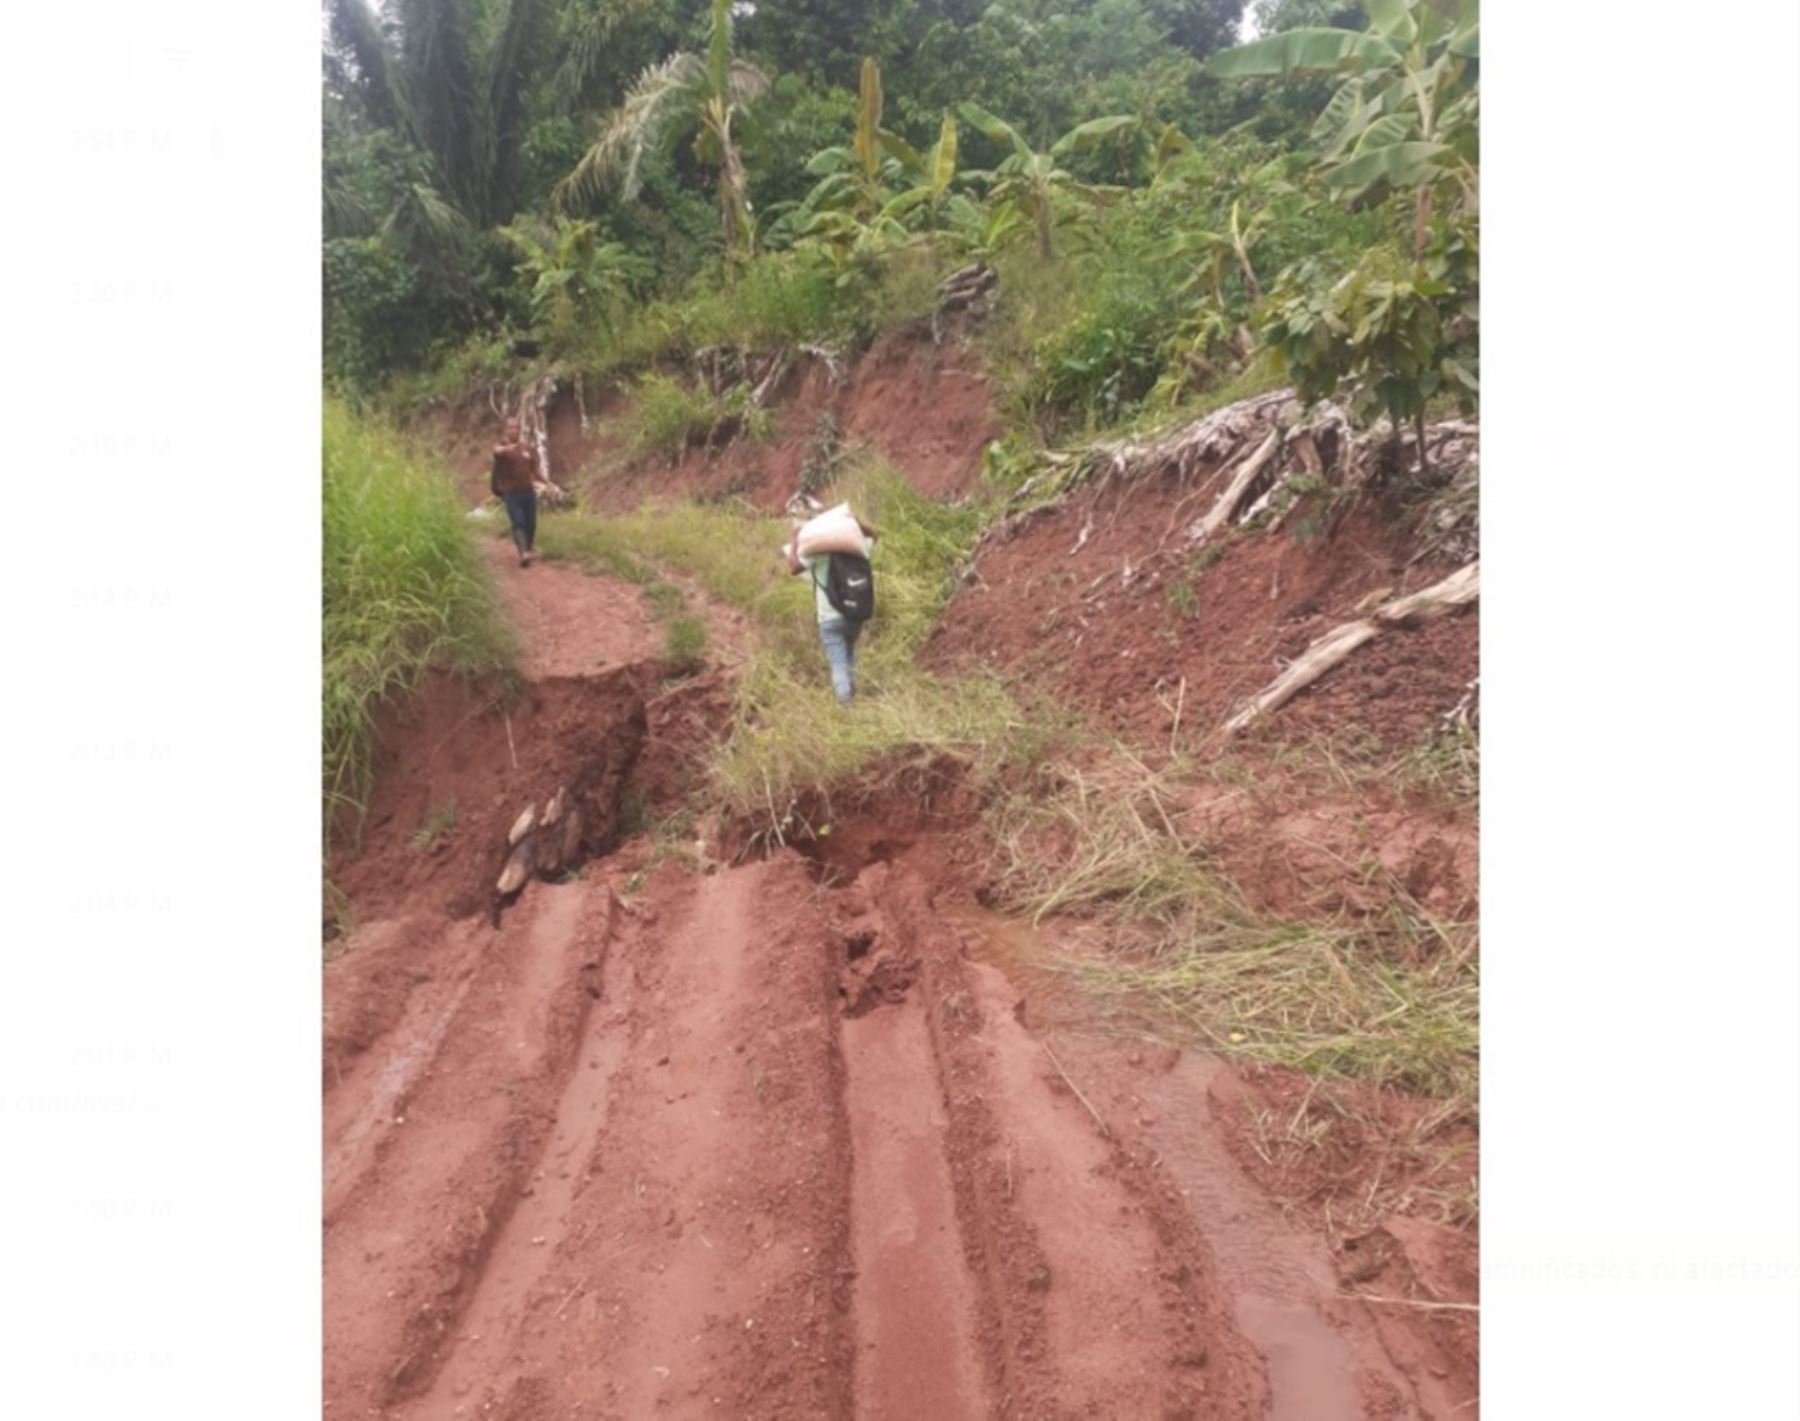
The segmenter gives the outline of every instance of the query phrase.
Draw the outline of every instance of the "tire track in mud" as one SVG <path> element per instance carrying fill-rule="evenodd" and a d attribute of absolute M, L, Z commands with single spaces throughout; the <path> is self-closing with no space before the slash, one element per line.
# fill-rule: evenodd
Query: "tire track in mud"
<path fill-rule="evenodd" d="M 649 924 L 636 935 L 628 1068 L 616 1085 L 605 1162 L 578 1203 L 606 1250 L 641 1243 L 609 1277 L 596 1272 L 595 1309 L 606 1321 L 573 1392 L 604 1400 L 607 1415 L 690 1414 L 840 1414 L 842 1407 L 842 1328 L 831 1273 L 846 1190 L 834 1133 L 841 1133 L 841 1111 L 829 1097 L 831 1043 L 810 955 L 779 940 L 784 925 L 817 942 L 817 925 L 807 923 L 806 882 L 794 865 L 770 864 L 704 876 L 691 884 L 668 932 Z M 570 1258 L 578 1267 L 593 1249 Z"/>
<path fill-rule="evenodd" d="M 341 993 L 335 1024 L 328 1013 L 325 1057 L 323 1215 L 327 1227 L 366 1178 L 388 1134 L 384 1129 L 403 1111 L 423 1069 L 440 1048 L 451 1021 L 467 993 L 478 945 L 462 927 L 436 915 L 417 915 L 403 920 L 372 923 L 352 938 L 353 966 L 376 962 L 375 982 L 354 984 L 366 990 Z M 405 1044 L 391 1054 L 365 1050 L 370 1041 L 391 1034 Z M 382 978 L 401 977 L 411 989 L 402 996 L 379 993 Z M 429 959 L 448 955 L 449 965 L 432 967 Z"/>
<path fill-rule="evenodd" d="M 964 1269 L 953 1182 L 939 1143 L 945 1119 L 928 1030 L 917 1002 L 907 1002 L 844 1021 L 842 1029 L 852 1141 L 852 1246 L 857 1282 L 855 1300 L 858 1346 L 855 1398 L 857 1415 L 880 1421 L 925 1416 L 951 1421 L 984 1416 L 981 1359 L 975 1354 L 974 1291 Z"/>
<path fill-rule="evenodd" d="M 527 1314 L 541 1296 L 550 1258 L 543 1245 L 562 1232 L 572 1214 L 574 1197 L 605 1132 L 609 1084 L 623 1057 L 623 1034 L 609 1027 L 603 1005 L 590 1009 L 558 1102 L 551 1131 L 512 1212 L 500 1228 L 444 1362 L 415 1411 L 421 1416 L 452 1416 L 491 1377 L 502 1372 L 524 1329 Z M 584 989 L 604 1000 L 613 995 L 600 986 L 616 973 L 609 932 L 598 957 L 583 965 L 601 980 L 584 982 Z"/>
<path fill-rule="evenodd" d="M 916 873 L 874 865 L 862 875 L 904 953 L 919 963 L 918 988 L 947 1121 L 941 1143 L 951 1170 L 965 1261 L 978 1297 L 980 1347 L 994 1416 L 1251 1418 L 1264 1415 L 1267 1394 L 1261 1359 L 1234 1327 L 1205 1245 L 1166 1200 L 1098 1129 L 1082 1104 L 1051 1084 L 1048 1059 L 1013 1014 L 1017 997 L 1001 977 L 966 961 L 960 935 L 935 913 L 927 885 Z"/>
<path fill-rule="evenodd" d="M 849 1415 L 848 1148 L 827 936 L 810 882 L 791 861 L 695 877 L 673 872 L 652 877 L 643 901 L 625 906 L 606 959 L 603 983 L 529 1190 L 501 1231 L 434 1387 L 395 1414 L 412 1419 L 497 1414 L 523 1421 L 552 1416 Z"/>
<path fill-rule="evenodd" d="M 1340 1298 L 1337 1271 L 1325 1240 L 1290 1227 L 1270 1200 L 1239 1170 L 1221 1133 L 1212 1101 L 1230 1078 L 1221 1061 L 1186 1052 L 1167 1071 L 1144 1082 L 1141 1093 L 1154 1118 L 1148 1135 L 1182 1185 L 1196 1219 L 1214 1241 L 1242 1329 L 1268 1356 L 1274 1393 L 1271 1421 L 1341 1421 L 1400 1408 L 1425 1417 L 1469 1416 L 1475 1397 L 1449 1382 L 1452 1359 L 1423 1339 L 1419 1328 L 1393 1326 L 1379 1309 Z"/>
<path fill-rule="evenodd" d="M 578 885 L 543 886 L 528 908 L 488 941 L 428 1060 L 419 1060 L 422 1042 L 402 1038 L 388 1059 L 413 1058 L 417 1079 L 353 1195 L 326 1224 L 326 1394 L 357 1398 L 366 1409 L 400 1402 L 430 1384 L 549 1131 L 552 1109 L 592 999 L 581 981 L 608 926 L 610 899 L 581 894 Z"/>

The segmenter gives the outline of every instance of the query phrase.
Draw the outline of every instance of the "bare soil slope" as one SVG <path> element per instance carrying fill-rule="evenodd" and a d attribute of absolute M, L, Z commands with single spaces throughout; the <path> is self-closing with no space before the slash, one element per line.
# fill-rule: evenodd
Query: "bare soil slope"
<path fill-rule="evenodd" d="M 986 548 L 934 632 L 926 659 L 944 668 L 973 662 L 1028 677 L 1122 733 L 1149 744 L 1168 743 L 1178 704 L 1190 735 L 1215 726 L 1325 632 L 1351 617 L 1364 599 L 1411 592 L 1432 584 L 1456 568 L 1454 560 L 1421 557 L 1400 528 L 1365 508 L 1328 538 L 1310 540 L 1290 533 L 1232 538 L 1191 559 L 1179 557 L 1181 525 L 1196 509 L 1193 487 L 1142 481 L 1125 489 L 1094 486 Z M 1395 749 L 1417 739 L 1461 697 L 1478 670 L 1479 614 L 1470 610 L 1374 641 L 1280 710 L 1276 734 L 1348 733 Z"/>
<path fill-rule="evenodd" d="M 615 852 L 617 806 L 642 765 L 696 752 L 706 716 L 673 714 L 649 636 L 617 584 L 541 568 L 502 571 L 537 679 L 499 706 L 480 688 L 439 688 L 396 723 L 363 854 L 340 866 L 360 924 L 326 969 L 324 1247 L 327 1417 L 639 1418 L 644 1416 L 1334 1418 L 1475 1416 L 1473 1354 L 1439 1324 L 1469 1315 L 1361 1301 L 1330 1235 L 1277 1209 L 1235 1158 L 1231 1125 L 1242 1084 L 1217 1062 L 1047 1027 L 1003 973 L 979 960 L 960 888 L 930 840 L 845 824 L 829 865 L 788 848 L 761 862 L 650 862 L 640 841 Z M 512 811 L 574 782 L 595 816 L 580 863 L 502 904 L 491 897 Z M 1466 1302 L 1474 1280 L 1408 1252 L 1434 1244 L 1398 1229 L 1383 1253 L 1384 1285 Z M 452 795 L 457 823 L 422 849 L 417 825 Z"/>

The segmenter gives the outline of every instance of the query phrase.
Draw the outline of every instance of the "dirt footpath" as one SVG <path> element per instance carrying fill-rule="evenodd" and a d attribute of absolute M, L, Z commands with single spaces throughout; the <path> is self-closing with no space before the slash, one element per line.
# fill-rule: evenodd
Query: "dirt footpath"
<path fill-rule="evenodd" d="M 637 872 L 604 851 L 562 881 L 535 881 L 499 914 L 479 912 L 424 870 L 357 927 L 326 970 L 324 1235 L 326 1417 L 451 1418 L 838 1417 L 1473 1418 L 1474 1367 L 1431 1312 L 1351 1299 L 1327 1242 L 1278 1210 L 1233 1163 L 1219 1105 L 1231 1077 L 1209 1059 L 1037 1026 L 1032 1006 L 980 950 L 926 843 L 830 875 L 792 850 L 741 865 L 670 863 Z M 576 628 L 625 589 L 559 569 L 533 567 L 509 594 L 544 599 L 519 625 Z M 613 692 L 567 699 L 597 715 L 633 713 Z M 545 675 L 581 676 L 561 636 Z M 516 786 L 501 742 L 496 803 Z"/>

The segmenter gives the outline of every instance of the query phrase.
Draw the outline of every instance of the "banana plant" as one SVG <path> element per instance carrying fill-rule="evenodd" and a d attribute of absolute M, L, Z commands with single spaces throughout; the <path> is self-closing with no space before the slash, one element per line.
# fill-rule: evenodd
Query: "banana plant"
<path fill-rule="evenodd" d="M 998 251 L 1009 242 L 1026 221 L 1017 207 L 979 204 L 959 193 L 950 195 L 942 205 L 943 231 L 951 245 L 968 259 L 990 263 Z"/>
<path fill-rule="evenodd" d="M 585 320 L 607 323 L 614 318 L 634 283 L 645 281 L 652 273 L 652 264 L 615 242 L 600 242 L 597 224 L 590 221 L 574 221 L 559 215 L 550 224 L 540 220 L 521 221 L 498 230 L 519 255 L 519 274 L 531 284 L 527 293 L 535 318 L 554 335 L 566 335 Z"/>
<path fill-rule="evenodd" d="M 1035 152 L 1015 128 L 970 101 L 958 105 L 963 118 L 990 139 L 1011 147 L 1011 153 L 989 174 L 975 175 L 992 180 L 991 197 L 999 204 L 1015 208 L 1034 226 L 1039 254 L 1046 261 L 1055 259 L 1052 238 L 1055 198 L 1066 193 L 1099 205 L 1122 195 L 1124 189 L 1083 183 L 1061 166 L 1061 159 L 1089 148 L 1102 139 L 1138 122 L 1133 115 L 1112 115 L 1084 122 L 1067 132 L 1046 152 Z"/>
<path fill-rule="evenodd" d="M 819 180 L 801 204 L 806 215 L 847 210 L 860 222 L 871 223 L 880 218 L 902 220 L 923 203 L 934 210 L 956 176 L 957 130 L 954 115 L 945 114 L 937 143 L 923 156 L 902 138 L 882 127 L 883 97 L 879 69 L 874 60 L 865 58 L 862 65 L 857 124 L 851 145 L 827 147 L 813 156 L 805 170 Z"/>
<path fill-rule="evenodd" d="M 901 172 L 911 184 L 889 199 L 882 210 L 882 217 L 903 222 L 921 209 L 925 211 L 927 229 L 935 229 L 940 207 L 957 175 L 958 129 L 955 116 L 947 111 L 943 117 L 937 142 L 922 156 L 895 135 L 884 134 L 889 150 L 900 164 Z"/>
<path fill-rule="evenodd" d="M 924 156 L 881 125 L 883 98 L 879 69 L 871 58 L 862 63 L 857 126 L 850 145 L 824 148 L 807 163 L 807 171 L 820 179 L 794 214 L 783 217 L 784 226 L 797 233 L 797 245 L 822 247 L 829 253 L 842 281 L 848 279 L 848 263 L 852 257 L 908 235 L 907 221 L 923 208 L 933 226 L 939 205 L 956 174 L 957 130 L 954 116 L 945 114 L 937 143 Z"/>
<path fill-rule="evenodd" d="M 1325 181 L 1353 195 L 1378 184 L 1416 189 L 1413 239 L 1415 259 L 1426 250 L 1434 192 L 1448 180 L 1456 181 L 1465 207 L 1473 207 L 1478 135 L 1478 91 L 1470 76 L 1479 59 L 1478 0 L 1364 0 L 1371 28 L 1364 32 L 1298 27 L 1210 56 L 1207 68 L 1220 78 L 1344 76 L 1315 123 L 1310 136 L 1318 148 Z"/>
<path fill-rule="evenodd" d="M 1244 221 L 1241 214 L 1241 201 L 1232 201 L 1224 231 L 1190 230 L 1180 231 L 1157 249 L 1157 255 L 1185 260 L 1194 265 L 1195 271 L 1179 290 L 1179 294 L 1186 295 L 1209 283 L 1213 300 L 1221 311 L 1225 308 L 1224 275 L 1234 264 L 1243 276 L 1252 301 L 1261 302 L 1263 291 L 1250 257 L 1250 249 L 1260 238 L 1267 224 L 1268 214 L 1262 211 Z"/>
<path fill-rule="evenodd" d="M 869 220 L 885 203 L 884 170 L 894 166 L 884 159 L 884 141 L 892 137 L 882 130 L 883 96 L 878 64 L 866 57 L 861 66 L 856 127 L 850 145 L 835 145 L 818 151 L 806 164 L 807 173 L 820 179 L 802 203 L 811 213 L 849 209 L 859 220 Z"/>

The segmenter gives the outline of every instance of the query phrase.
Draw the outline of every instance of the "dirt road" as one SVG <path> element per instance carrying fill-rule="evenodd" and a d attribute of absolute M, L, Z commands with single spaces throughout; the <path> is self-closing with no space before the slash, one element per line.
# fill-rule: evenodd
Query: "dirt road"
<path fill-rule="evenodd" d="M 1031 1004 L 983 954 L 978 911 L 954 899 L 932 843 L 915 837 L 826 872 L 792 849 L 743 865 L 667 863 L 645 872 L 605 853 L 562 882 L 535 881 L 498 918 L 469 911 L 467 887 L 421 868 L 355 932 L 326 970 L 324 1236 L 326 1417 L 451 1418 L 833 1417 L 1472 1418 L 1473 1363 L 1436 1313 L 1351 1299 L 1326 1240 L 1285 1217 L 1232 1161 L 1219 1104 L 1230 1074 L 1210 1059 L 1038 1026 Z M 655 632 L 618 584 L 544 566 L 503 578 L 524 636 L 553 633 L 526 661 L 545 677 L 580 678 L 579 629 L 609 615 L 608 670 L 654 655 Z M 499 808 L 542 787 L 502 741 L 483 770 Z M 572 703 L 598 714 L 632 715 L 616 688 Z M 633 703 L 654 741 L 658 716 Z M 566 734 L 548 713 L 534 734 Z M 411 827 L 390 808 L 389 835 Z"/>

